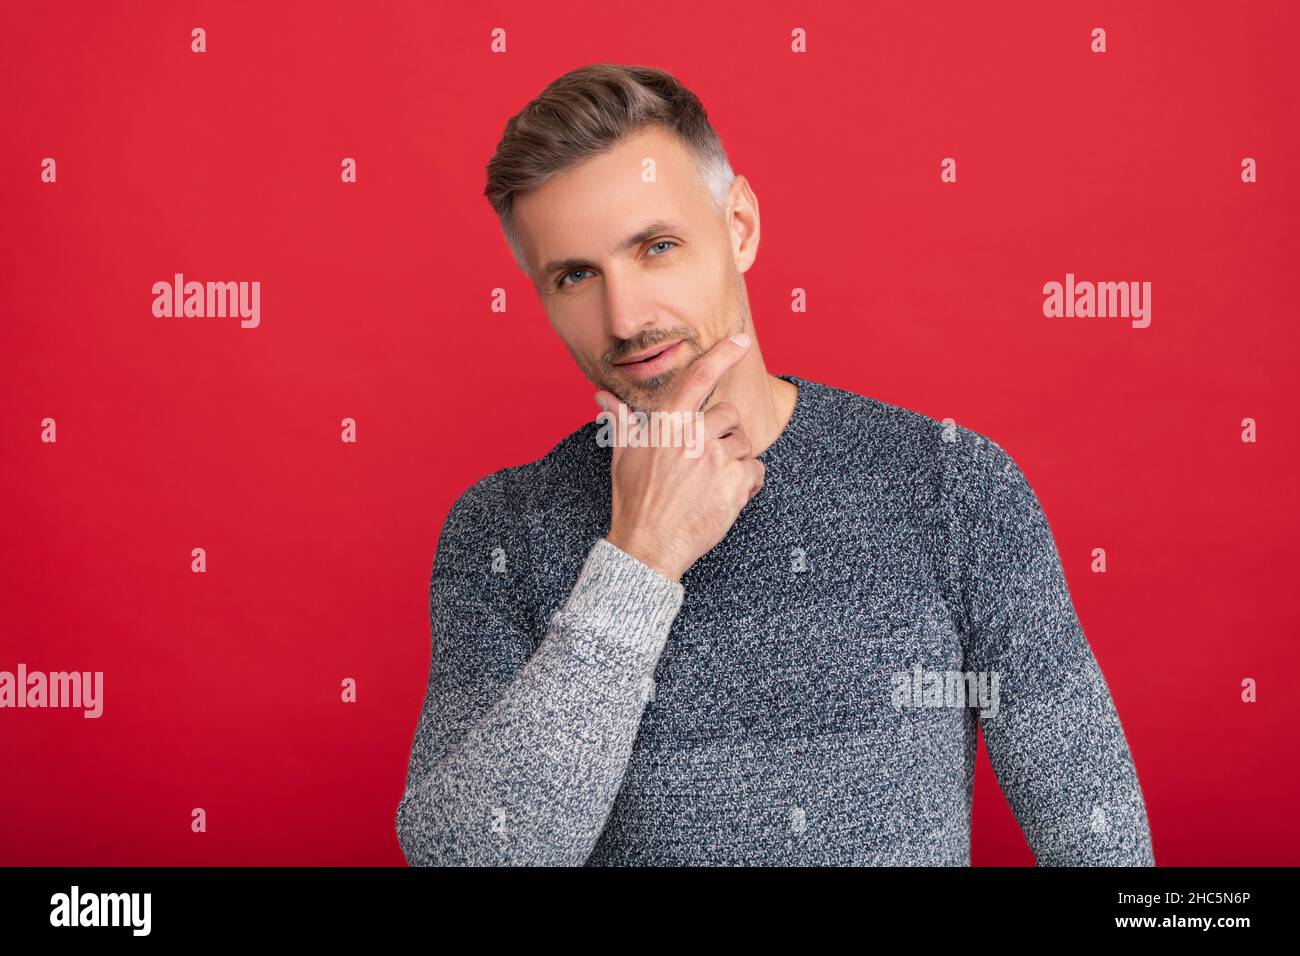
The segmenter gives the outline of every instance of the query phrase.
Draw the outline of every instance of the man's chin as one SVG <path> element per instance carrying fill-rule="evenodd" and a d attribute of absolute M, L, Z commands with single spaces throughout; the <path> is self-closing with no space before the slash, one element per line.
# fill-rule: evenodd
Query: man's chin
<path fill-rule="evenodd" d="M 613 390 L 631 409 L 648 413 L 655 410 L 660 410 L 670 394 L 679 370 L 672 369 L 653 377 L 622 385 L 621 389 Z"/>

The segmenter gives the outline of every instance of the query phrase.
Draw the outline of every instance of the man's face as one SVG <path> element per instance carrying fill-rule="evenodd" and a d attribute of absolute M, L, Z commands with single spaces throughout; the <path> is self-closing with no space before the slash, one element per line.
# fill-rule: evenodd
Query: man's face
<path fill-rule="evenodd" d="M 660 408 L 684 370 L 721 339 L 744 329 L 748 315 L 740 271 L 748 270 L 752 252 L 738 271 L 728 221 L 713 206 L 697 175 L 693 158 L 672 133 L 651 126 L 612 149 L 560 174 L 543 186 L 515 197 L 515 220 L 530 271 L 549 320 L 590 382 L 643 412 Z M 642 181 L 647 158 L 654 161 L 654 181 Z M 631 362 L 663 351 L 645 362 Z"/>

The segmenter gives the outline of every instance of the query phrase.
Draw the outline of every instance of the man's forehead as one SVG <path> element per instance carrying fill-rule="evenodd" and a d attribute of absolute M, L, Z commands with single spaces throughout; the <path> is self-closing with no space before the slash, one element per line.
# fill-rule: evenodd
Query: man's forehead
<path fill-rule="evenodd" d="M 547 271 L 545 265 L 573 257 L 592 256 L 625 248 L 628 240 L 658 223 L 680 233 L 688 230 L 700 197 L 693 194 L 701 189 L 694 166 L 674 137 L 656 130 L 639 135 L 564 172 L 537 188 L 515 195 L 515 223 L 530 262 L 540 273 Z"/>

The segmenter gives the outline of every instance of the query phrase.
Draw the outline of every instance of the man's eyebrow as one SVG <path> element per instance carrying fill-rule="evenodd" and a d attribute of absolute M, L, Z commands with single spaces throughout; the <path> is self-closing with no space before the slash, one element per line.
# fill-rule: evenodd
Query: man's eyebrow
<path fill-rule="evenodd" d="M 679 222 L 664 220 L 658 220 L 649 224 L 624 240 L 618 247 L 618 251 L 624 251 L 638 246 L 657 235 L 663 233 L 683 233 L 687 231 L 685 225 Z M 552 260 L 542 269 L 541 276 L 545 279 L 561 271 L 566 272 L 574 269 L 591 267 L 595 265 L 586 259 L 572 258 Z"/>

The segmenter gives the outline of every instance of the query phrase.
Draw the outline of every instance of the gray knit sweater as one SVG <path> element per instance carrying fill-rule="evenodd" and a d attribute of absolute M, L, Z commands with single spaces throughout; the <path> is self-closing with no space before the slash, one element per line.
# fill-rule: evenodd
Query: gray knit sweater
<path fill-rule="evenodd" d="M 603 539 L 610 517 L 610 449 L 596 443 L 594 421 L 577 430 L 538 461 L 485 476 L 457 499 L 441 533 L 431 579 L 432 662 L 395 827 L 410 864 L 969 865 L 971 804 L 977 725 L 982 731 L 994 770 L 1040 865 L 1150 865 L 1154 862 L 1144 801 L 1113 701 L 1074 611 L 1048 521 L 1018 465 L 1000 446 L 974 431 L 847 391 L 785 374 L 799 388 L 792 420 L 764 453 L 765 484 L 720 543 L 675 583 Z"/>

